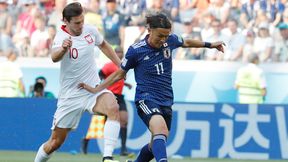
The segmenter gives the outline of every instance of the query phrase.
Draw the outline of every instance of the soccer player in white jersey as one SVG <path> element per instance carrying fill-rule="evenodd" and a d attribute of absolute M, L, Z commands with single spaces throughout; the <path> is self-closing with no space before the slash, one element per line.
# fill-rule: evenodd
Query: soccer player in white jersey
<path fill-rule="evenodd" d="M 94 94 L 88 92 L 77 88 L 78 83 L 83 81 L 94 88 L 100 81 L 93 52 L 95 46 L 98 46 L 101 51 L 117 65 L 120 65 L 121 61 L 109 43 L 104 40 L 95 27 L 84 25 L 84 20 L 83 9 L 80 3 L 76 2 L 67 5 L 62 12 L 65 25 L 63 25 L 56 35 L 53 43 L 51 57 L 54 63 L 55 62 L 61 61 L 60 76 L 60 89 L 57 106 L 57 109 L 55 113 L 52 128 L 52 132 L 50 138 L 44 143 L 40 147 L 35 158 L 34 162 L 46 162 L 50 158 L 52 153 L 60 147 L 64 143 L 65 139 L 70 131 L 77 128 L 81 117 L 84 111 L 87 111 L 93 114 L 102 114 L 107 116 L 107 120 L 104 127 L 104 145 L 103 162 L 118 162 L 113 160 L 112 153 L 117 142 L 120 128 L 119 119 L 119 107 L 115 97 L 111 92 L 106 89 L 98 93 Z"/>

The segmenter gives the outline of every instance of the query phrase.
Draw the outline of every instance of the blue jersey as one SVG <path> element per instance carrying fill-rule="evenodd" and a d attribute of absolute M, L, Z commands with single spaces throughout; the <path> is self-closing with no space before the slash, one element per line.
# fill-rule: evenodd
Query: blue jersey
<path fill-rule="evenodd" d="M 135 101 L 143 100 L 147 100 L 152 101 L 162 106 L 171 106 L 173 103 L 172 76 L 172 57 L 171 55 L 173 50 L 183 45 L 183 39 L 174 34 L 171 34 L 161 48 L 155 48 L 151 47 L 148 43 L 148 35 L 142 40 L 130 46 L 121 65 L 121 68 L 126 71 L 130 69 L 134 69 L 135 79 L 137 84 L 136 88 Z"/>

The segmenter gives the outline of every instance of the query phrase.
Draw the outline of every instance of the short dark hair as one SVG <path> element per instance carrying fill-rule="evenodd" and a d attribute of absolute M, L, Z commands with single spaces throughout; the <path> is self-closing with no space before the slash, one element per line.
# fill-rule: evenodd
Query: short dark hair
<path fill-rule="evenodd" d="M 43 76 L 38 76 L 35 80 L 35 82 L 39 82 L 37 81 L 40 80 L 40 79 L 45 81 L 46 85 L 47 83 L 47 81 L 45 77 Z"/>
<path fill-rule="evenodd" d="M 62 14 L 63 16 L 63 20 L 66 19 L 69 23 L 70 21 L 72 18 L 73 17 L 79 16 L 83 13 L 83 9 L 80 3 L 78 2 L 73 2 L 75 3 L 71 3 L 66 6 L 63 10 Z"/>
<path fill-rule="evenodd" d="M 153 29 L 158 28 L 171 29 L 172 25 L 171 26 L 171 22 L 165 14 L 160 12 L 156 12 L 155 14 L 147 15 L 146 16 L 146 23 L 148 26 L 148 28 Z"/>

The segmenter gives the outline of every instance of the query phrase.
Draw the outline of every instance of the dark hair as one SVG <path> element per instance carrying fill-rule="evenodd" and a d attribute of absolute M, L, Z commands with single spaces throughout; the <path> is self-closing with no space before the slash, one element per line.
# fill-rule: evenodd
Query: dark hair
<path fill-rule="evenodd" d="M 171 22 L 165 14 L 160 12 L 155 13 L 157 14 L 146 15 L 146 23 L 148 27 L 148 28 L 153 29 L 158 28 L 171 29 Z"/>
<path fill-rule="evenodd" d="M 44 76 L 40 76 L 36 78 L 35 81 L 37 83 L 39 79 L 44 80 L 47 85 L 47 81 L 45 77 Z"/>
<path fill-rule="evenodd" d="M 63 20 L 66 19 L 69 23 L 70 21 L 72 18 L 73 17 L 79 16 L 83 13 L 83 9 L 80 3 L 78 2 L 73 2 L 75 3 L 71 3 L 66 6 L 63 10 L 62 14 L 63 16 Z"/>
<path fill-rule="evenodd" d="M 34 89 L 34 92 L 39 92 L 37 93 L 43 92 L 44 88 L 43 84 L 39 83 L 35 83 L 34 87 L 33 91 Z"/>

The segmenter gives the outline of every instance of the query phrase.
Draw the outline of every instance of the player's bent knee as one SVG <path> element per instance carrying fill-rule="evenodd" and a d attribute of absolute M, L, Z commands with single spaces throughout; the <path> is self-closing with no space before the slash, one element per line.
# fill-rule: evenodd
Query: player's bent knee
<path fill-rule="evenodd" d="M 112 119 L 113 121 L 113 119 L 116 120 L 117 119 L 118 121 L 119 117 L 119 105 L 115 103 L 116 104 L 111 104 L 111 105 L 107 107 L 107 114 L 108 118 Z"/>
<path fill-rule="evenodd" d="M 158 134 L 162 134 L 168 136 L 169 132 L 169 131 L 166 125 L 159 123 L 155 124 L 154 122 L 151 126 L 150 124 L 150 127 L 149 127 L 153 135 Z"/>

